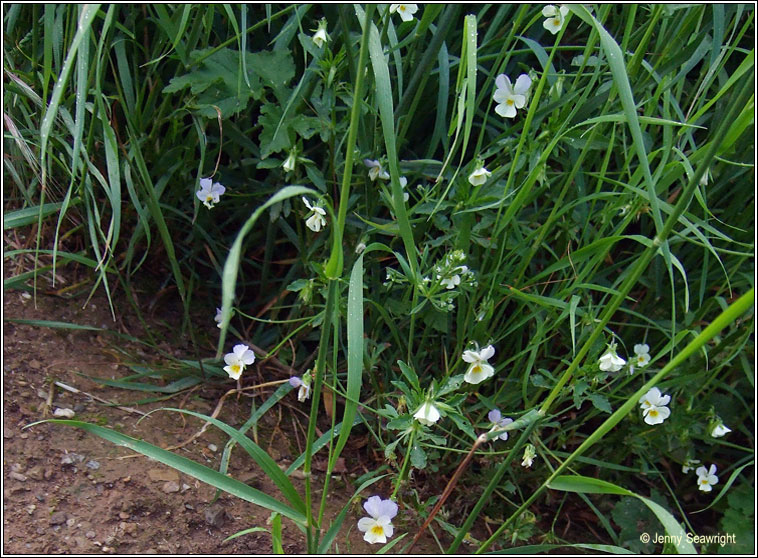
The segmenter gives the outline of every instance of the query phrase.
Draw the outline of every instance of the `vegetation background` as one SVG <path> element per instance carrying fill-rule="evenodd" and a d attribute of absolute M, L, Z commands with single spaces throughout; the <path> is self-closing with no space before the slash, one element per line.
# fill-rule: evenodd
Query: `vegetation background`
<path fill-rule="evenodd" d="M 431 519 L 442 550 L 456 551 L 464 540 L 479 551 L 529 542 L 546 551 L 567 541 L 552 528 L 575 493 L 599 520 L 603 541 L 569 540 L 646 553 L 661 549 L 639 541 L 639 525 L 663 521 L 667 533 L 740 533 L 736 546 L 700 545 L 699 551 L 753 552 L 754 442 L 754 5 L 570 5 L 559 33 L 546 30 L 542 5 L 422 5 L 408 22 L 384 5 L 4 4 L 4 230 L 29 228 L 32 241 L 22 250 L 5 250 L 4 262 L 33 254 L 35 269 L 4 279 L 4 290 L 53 288 L 56 271 L 65 265 L 89 267 L 92 279 L 77 289 L 106 292 L 114 318 L 125 303 L 141 316 L 154 296 L 176 296 L 184 309 L 178 359 L 144 318 L 145 342 L 165 361 L 159 368 L 139 366 L 116 386 L 177 392 L 202 384 L 231 386 L 220 358 L 239 342 L 253 347 L 259 360 L 274 358 L 313 378 L 306 452 L 285 474 L 245 435 L 261 415 L 292 391 L 286 379 L 243 425 L 217 424 L 269 474 L 287 502 L 243 489 L 219 471 L 208 471 L 105 428 L 71 423 L 134 448 L 290 519 L 305 532 L 309 550 L 328 550 L 349 509 L 328 526 L 322 523 L 328 484 L 317 506 L 309 483 L 301 496 L 287 477 L 300 466 L 308 474 L 314 451 L 327 452 L 332 469 L 351 435 L 367 434 L 384 459 L 355 485 L 358 493 L 374 483 L 420 519 Z M 528 101 L 513 119 L 495 113 L 495 79 L 500 75 L 532 77 Z M 462 354 L 474 344 L 495 347 L 495 377 L 479 385 L 464 383 Z M 600 371 L 597 361 L 610 343 L 631 363 L 634 344 L 648 344 L 651 363 L 630 373 Z M 638 400 L 654 385 L 671 396 L 671 417 L 654 427 L 642 421 Z M 698 493 L 695 475 L 680 472 L 688 458 L 718 465 L 719 483 L 711 493 Z M 477 442 L 494 408 L 515 419 L 509 440 Z M 227 189 L 210 210 L 195 195 L 207 176 Z M 436 401 L 445 416 L 431 427 L 412 418 L 425 401 Z M 301 199 L 323 206 L 327 225 L 316 234 L 305 222 L 313 213 Z M 526 443 L 534 444 L 537 457 L 532 468 L 518 466 Z M 364 160 L 377 160 L 390 177 L 372 180 Z M 456 504 L 434 509 L 447 482 Z M 468 179 L 482 164 L 491 174 L 482 185 Z M 720 420 L 733 431 L 721 439 L 709 434 Z M 493 527 L 487 540 L 471 526 L 484 520 Z M 329 38 L 323 45 L 312 40 L 322 21 Z M 407 550 L 411 539 L 400 533 L 390 543 Z"/>

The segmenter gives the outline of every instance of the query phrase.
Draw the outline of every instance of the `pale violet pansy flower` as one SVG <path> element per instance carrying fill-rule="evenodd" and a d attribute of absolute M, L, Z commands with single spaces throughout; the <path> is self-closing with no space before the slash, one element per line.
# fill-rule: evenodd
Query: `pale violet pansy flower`
<path fill-rule="evenodd" d="M 287 158 L 285 160 L 282 165 L 283 170 L 287 173 L 291 172 L 295 169 L 297 158 L 296 150 L 292 149 L 288 154 Z"/>
<path fill-rule="evenodd" d="M 536 448 L 531 444 L 526 444 L 524 452 L 521 465 L 527 468 L 531 467 L 536 456 Z"/>
<path fill-rule="evenodd" d="M 711 430 L 711 437 L 718 438 L 724 436 L 732 430 L 726 426 L 721 422 L 716 423 Z"/>
<path fill-rule="evenodd" d="M 378 178 L 385 180 L 389 180 L 390 176 L 383 168 L 381 164 L 378 160 L 364 159 L 364 165 L 369 168 L 369 177 L 373 182 Z"/>
<path fill-rule="evenodd" d="M 213 208 L 215 204 L 219 202 L 220 196 L 224 194 L 226 190 L 224 186 L 217 182 L 213 184 L 211 178 L 202 178 L 200 181 L 200 189 L 196 193 L 197 198 L 209 209 Z"/>
<path fill-rule="evenodd" d="M 671 399 L 669 395 L 662 395 L 658 387 L 653 387 L 639 401 L 643 414 L 644 420 L 647 424 L 654 425 L 661 423 L 670 416 L 670 410 L 667 406 Z"/>
<path fill-rule="evenodd" d="M 562 28 L 565 22 L 565 18 L 569 11 L 569 7 L 561 5 L 559 8 L 553 5 L 546 5 L 542 10 L 542 14 L 546 19 L 543 23 L 543 27 L 555 36 Z"/>
<path fill-rule="evenodd" d="M 696 473 L 698 477 L 697 484 L 698 482 L 698 489 L 705 492 L 711 492 L 713 486 L 718 483 L 718 476 L 715 475 L 717 469 L 715 464 L 711 464 L 708 470 L 704 465 L 696 469 Z"/>
<path fill-rule="evenodd" d="M 682 473 L 686 474 L 695 469 L 696 465 L 701 464 L 700 460 L 696 459 L 692 459 L 688 458 L 682 466 Z"/>
<path fill-rule="evenodd" d="M 322 18 L 320 21 L 319 26 L 312 38 L 313 43 L 319 48 L 320 48 L 329 40 L 329 36 L 326 30 L 327 26 L 327 22 L 325 18 Z"/>
<path fill-rule="evenodd" d="M 649 346 L 646 344 L 635 344 L 633 348 L 635 355 L 633 359 L 634 365 L 637 367 L 645 367 L 649 363 L 651 359 L 649 353 Z"/>
<path fill-rule="evenodd" d="M 370 544 L 379 543 L 383 544 L 387 542 L 387 538 L 392 536 L 394 532 L 394 528 L 392 524 L 392 519 L 398 514 L 398 507 L 396 503 L 389 499 L 383 501 L 380 496 L 372 496 L 365 502 L 363 507 L 370 516 L 361 518 L 358 522 L 358 529 L 365 533 L 364 540 Z"/>
<path fill-rule="evenodd" d="M 489 345 L 481 350 L 465 350 L 461 359 L 470 364 L 464 376 L 465 381 L 472 384 L 478 384 L 494 375 L 494 368 L 486 362 L 496 353 L 493 345 Z"/>
<path fill-rule="evenodd" d="M 298 388 L 298 401 L 303 402 L 310 396 L 312 378 L 310 372 L 306 372 L 302 378 L 294 376 L 289 379 L 289 384 L 294 388 Z"/>
<path fill-rule="evenodd" d="M 312 205 L 306 197 L 302 197 L 302 200 L 306 206 L 311 212 L 306 220 L 306 226 L 311 230 L 318 233 L 326 224 L 326 218 L 325 220 L 326 211 L 318 205 Z"/>
<path fill-rule="evenodd" d="M 625 360 L 616 354 L 615 344 L 611 344 L 605 354 L 603 354 L 599 359 L 598 364 L 601 371 L 618 372 L 626 364 Z"/>
<path fill-rule="evenodd" d="M 391 4 L 389 8 L 389 13 L 398 13 L 403 21 L 406 22 L 410 21 L 414 19 L 414 15 L 418 10 L 418 4 Z"/>
<path fill-rule="evenodd" d="M 232 379 L 238 380 L 247 365 L 253 364 L 255 360 L 255 355 L 246 344 L 239 344 L 234 346 L 232 352 L 225 355 L 224 360 L 227 365 L 224 369 Z"/>
<path fill-rule="evenodd" d="M 412 416 L 423 425 L 430 426 L 438 421 L 441 416 L 439 411 L 432 401 L 426 400 Z"/>
<path fill-rule="evenodd" d="M 488 419 L 493 425 L 490 430 L 490 432 L 497 431 L 505 427 L 514 421 L 510 418 L 503 418 L 499 409 L 494 409 L 488 412 Z M 508 431 L 503 431 L 493 439 L 493 441 L 499 439 L 504 441 L 508 439 Z"/>
<path fill-rule="evenodd" d="M 471 184 L 475 186 L 479 186 L 485 184 L 491 173 L 480 163 L 474 171 L 469 175 L 468 180 Z"/>
<path fill-rule="evenodd" d="M 493 100 L 498 103 L 495 109 L 496 113 L 501 116 L 507 118 L 512 118 L 516 116 L 517 110 L 522 108 L 526 105 L 527 95 L 531 85 L 531 78 L 526 74 L 521 74 L 517 79 L 515 85 L 512 85 L 510 79 L 504 74 L 499 74 L 495 80 L 496 90 L 493 96 Z"/>

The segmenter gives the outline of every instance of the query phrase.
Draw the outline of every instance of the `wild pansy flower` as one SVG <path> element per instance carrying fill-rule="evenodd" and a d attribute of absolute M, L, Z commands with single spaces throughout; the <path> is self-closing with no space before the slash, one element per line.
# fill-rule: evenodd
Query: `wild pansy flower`
<path fill-rule="evenodd" d="M 289 384 L 294 388 L 299 388 L 298 393 L 298 401 L 303 402 L 310 396 L 311 383 L 312 379 L 310 372 L 311 371 L 307 371 L 302 378 L 294 376 L 289 379 Z"/>
<path fill-rule="evenodd" d="M 600 357 L 598 362 L 600 370 L 604 371 L 617 372 L 626 364 L 625 360 L 619 357 L 616 353 L 616 344 L 610 344 L 606 352 Z"/>
<path fill-rule="evenodd" d="M 533 461 L 536 456 L 536 448 L 531 444 L 527 444 L 525 448 L 523 456 L 521 466 L 529 468 L 533 463 Z"/>
<path fill-rule="evenodd" d="M 325 18 L 321 18 L 318 29 L 312 37 L 312 40 L 317 47 L 320 48 L 329 40 L 329 36 L 326 30 L 327 22 Z"/>
<path fill-rule="evenodd" d="M 426 400 L 412 416 L 423 425 L 430 426 L 438 421 L 441 416 L 439 411 L 431 401 Z"/>
<path fill-rule="evenodd" d="M 715 475 L 717 469 L 715 464 L 711 464 L 709 469 L 706 469 L 703 465 L 696 470 L 698 486 L 699 490 L 706 492 L 710 492 L 712 490 L 712 486 L 718 483 L 718 476 Z"/>
<path fill-rule="evenodd" d="M 552 5 L 546 5 L 542 10 L 542 15 L 547 18 L 543 23 L 544 28 L 554 35 L 558 33 L 562 28 L 564 24 L 566 15 L 568 14 L 569 8 L 562 5 L 559 7 Z"/>
<path fill-rule="evenodd" d="M 364 165 L 369 168 L 369 177 L 373 182 L 378 178 L 385 180 L 389 180 L 390 176 L 382 167 L 381 163 L 377 160 L 364 159 Z"/>
<path fill-rule="evenodd" d="M 711 431 L 711 437 L 718 438 L 723 436 L 732 431 L 727 427 L 720 421 L 714 425 Z"/>
<path fill-rule="evenodd" d="M 201 189 L 196 192 L 197 198 L 209 209 L 213 208 L 215 204 L 219 202 L 220 198 L 225 192 L 225 187 L 219 183 L 213 183 L 211 178 L 203 178 L 199 180 Z"/>
<path fill-rule="evenodd" d="M 696 465 L 701 463 L 700 460 L 694 459 L 690 459 L 688 458 L 682 466 L 682 473 L 687 474 L 689 471 L 694 470 Z"/>
<path fill-rule="evenodd" d="M 413 20 L 413 16 L 418 10 L 418 4 L 391 4 L 389 8 L 389 12 L 393 13 L 397 12 L 401 16 L 402 21 L 407 22 Z"/>
<path fill-rule="evenodd" d="M 633 349 L 635 354 L 633 361 L 636 367 L 644 367 L 650 362 L 649 347 L 647 344 L 635 344 Z"/>
<path fill-rule="evenodd" d="M 221 308 L 216 308 L 216 314 L 214 318 L 215 322 L 216 321 L 218 329 L 219 328 L 221 328 L 222 323 L 223 319 L 222 310 Z"/>
<path fill-rule="evenodd" d="M 505 74 L 499 74 L 495 80 L 496 90 L 493 96 L 493 100 L 498 104 L 495 108 L 496 113 L 505 118 L 512 118 L 516 116 L 517 110 L 523 108 L 526 103 L 526 96 L 531 85 L 531 80 L 527 74 L 522 74 L 518 77 L 513 87 L 510 80 Z"/>
<path fill-rule="evenodd" d="M 478 384 L 494 375 L 494 368 L 486 362 L 496 353 L 493 345 L 489 345 L 481 350 L 465 350 L 461 359 L 470 364 L 464 376 L 465 381 L 472 384 Z"/>
<path fill-rule="evenodd" d="M 282 165 L 283 170 L 287 173 L 291 172 L 295 169 L 296 161 L 297 161 L 296 150 L 293 148 L 289 153 L 287 158 L 285 160 Z"/>
<path fill-rule="evenodd" d="M 468 267 L 464 265 L 454 269 L 455 273 L 454 275 L 447 277 L 442 277 L 438 275 L 438 279 L 440 280 L 440 284 L 444 286 L 449 290 L 453 289 L 461 284 L 461 278 L 459 274 L 464 274 L 468 272 Z"/>
<path fill-rule="evenodd" d="M 312 205 L 306 197 L 302 197 L 302 200 L 308 209 L 312 212 L 306 220 L 306 226 L 311 230 L 318 233 L 322 227 L 326 226 L 326 218 L 325 220 L 326 211 L 321 207 L 317 205 Z"/>
<path fill-rule="evenodd" d="M 372 496 L 365 502 L 363 507 L 370 517 L 363 517 L 358 522 L 358 529 L 365 533 L 364 540 L 370 544 L 379 543 L 383 544 L 387 542 L 387 538 L 393 536 L 394 528 L 391 521 L 397 514 L 398 508 L 396 503 L 389 499 L 383 501 L 380 496 Z"/>
<path fill-rule="evenodd" d="M 661 423 L 670 416 L 670 410 L 667 406 L 671 399 L 669 395 L 662 395 L 658 388 L 654 387 L 645 395 L 639 400 L 643 413 L 644 421 L 648 424 L 653 425 Z"/>
<path fill-rule="evenodd" d="M 507 418 L 503 418 L 501 413 L 499 409 L 494 409 L 488 412 L 488 419 L 493 425 L 489 432 L 496 431 L 504 427 L 513 422 L 513 419 Z M 504 441 L 508 439 L 508 432 L 504 431 L 494 438 L 493 437 L 493 441 L 499 439 Z"/>
<path fill-rule="evenodd" d="M 239 344 L 235 346 L 234 345 L 232 353 L 225 354 L 224 360 L 227 365 L 224 369 L 232 379 L 238 380 L 245 368 L 245 366 L 253 364 L 255 360 L 255 355 L 246 344 Z"/>
<path fill-rule="evenodd" d="M 468 179 L 471 184 L 475 186 L 479 186 L 485 184 L 487 180 L 492 173 L 486 169 L 481 162 L 480 162 L 476 169 L 469 175 Z"/>

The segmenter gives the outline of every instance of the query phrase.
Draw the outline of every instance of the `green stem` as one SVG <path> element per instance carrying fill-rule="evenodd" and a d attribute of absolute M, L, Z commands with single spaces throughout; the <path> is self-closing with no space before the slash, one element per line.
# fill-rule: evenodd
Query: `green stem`
<path fill-rule="evenodd" d="M 416 425 L 414 421 L 413 429 L 411 431 L 409 438 L 405 456 L 401 471 L 397 478 L 394 489 L 390 498 L 392 501 L 396 500 L 396 495 L 401 485 L 407 478 L 410 461 L 410 455 L 415 439 L 416 429 Z"/>

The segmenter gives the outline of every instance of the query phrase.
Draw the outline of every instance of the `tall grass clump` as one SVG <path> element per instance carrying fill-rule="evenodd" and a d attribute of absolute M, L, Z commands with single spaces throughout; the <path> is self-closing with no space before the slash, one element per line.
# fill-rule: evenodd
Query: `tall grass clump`
<path fill-rule="evenodd" d="M 354 489 L 373 493 L 357 526 L 366 541 L 409 552 L 428 531 L 442 552 L 484 551 L 532 543 L 525 551 L 546 551 L 565 545 L 610 552 L 714 551 L 722 541 L 705 535 L 736 534 L 729 552 L 752 551 L 750 504 L 754 490 L 754 8 L 747 5 L 328 5 L 149 5 L 5 5 L 5 122 L 6 228 L 36 224 L 37 273 L 71 260 L 92 266 L 93 288 L 104 288 L 115 306 L 117 289 L 139 310 L 134 284 L 149 273 L 182 301 L 190 344 L 179 368 L 179 386 L 230 381 L 229 389 L 255 389 L 249 371 L 263 360 L 292 363 L 279 386 L 242 426 L 187 411 L 229 434 L 225 460 L 237 444 L 272 478 L 282 498 L 259 492 L 213 469 L 111 430 L 81 422 L 62 421 L 122 444 L 287 518 L 304 533 L 308 552 L 327 552 L 348 530 L 348 505 L 329 523 L 325 518 L 331 473 L 351 436 L 367 436 L 377 465 Z M 305 451 L 285 473 L 245 432 L 294 388 L 309 416 Z M 571 516 L 596 517 L 592 534 L 571 532 Z M 317 451 L 326 455 L 328 470 L 316 486 L 311 467 Z M 305 474 L 302 492 L 290 478 L 297 468 Z M 20 277 L 11 286 L 31 289 L 30 277 Z M 289 523 L 270 526 L 274 542 Z"/>

